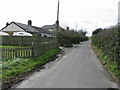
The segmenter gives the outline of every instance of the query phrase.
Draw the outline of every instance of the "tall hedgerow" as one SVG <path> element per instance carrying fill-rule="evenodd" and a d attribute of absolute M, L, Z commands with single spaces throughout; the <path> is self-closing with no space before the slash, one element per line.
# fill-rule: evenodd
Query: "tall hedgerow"
<path fill-rule="evenodd" d="M 92 38 L 92 42 L 95 46 L 103 51 L 105 55 L 106 55 L 112 60 L 116 61 L 117 62 L 119 58 L 119 56 L 118 58 L 119 54 L 120 46 L 118 45 L 119 41 L 118 41 L 120 37 L 119 38 L 120 34 L 119 36 L 120 33 L 118 33 L 118 27 L 110 27 L 112 28 L 104 29 L 101 30 L 95 34 L 93 34 Z"/>

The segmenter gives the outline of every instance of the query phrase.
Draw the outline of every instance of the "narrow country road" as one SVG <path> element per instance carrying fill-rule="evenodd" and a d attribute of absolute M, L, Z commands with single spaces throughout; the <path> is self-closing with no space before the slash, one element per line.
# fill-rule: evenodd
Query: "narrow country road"
<path fill-rule="evenodd" d="M 54 63 L 49 64 L 47 69 L 43 69 L 42 71 L 34 73 L 28 80 L 26 80 L 17 86 L 15 87 L 18 88 L 104 88 L 117 87 L 117 84 L 116 84 L 112 82 L 110 77 L 109 76 L 104 70 L 102 65 L 97 58 L 91 47 L 90 42 L 91 41 L 86 41 L 88 42 L 81 43 L 80 45 L 76 45 L 76 47 L 73 47 L 70 51 L 69 49 L 69 53 L 66 54 L 61 58 L 57 61 L 54 61 Z"/>

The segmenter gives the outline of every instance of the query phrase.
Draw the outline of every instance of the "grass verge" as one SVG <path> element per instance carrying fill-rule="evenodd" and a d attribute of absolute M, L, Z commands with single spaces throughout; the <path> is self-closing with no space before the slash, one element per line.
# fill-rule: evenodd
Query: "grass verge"
<path fill-rule="evenodd" d="M 120 70 L 118 70 L 118 63 L 114 61 L 109 59 L 109 57 L 104 54 L 102 50 L 97 48 L 97 47 L 92 44 L 92 47 L 98 56 L 99 56 L 100 60 L 102 63 L 105 62 L 105 65 L 104 65 L 107 70 L 111 73 L 113 77 L 117 78 L 117 80 L 120 80 Z"/>
<path fill-rule="evenodd" d="M 35 58 L 25 59 L 18 58 L 9 60 L 5 60 L 5 62 L 3 62 L 2 71 L 2 78 L 3 82 L 6 81 L 6 80 L 11 78 L 12 77 L 16 76 L 20 74 L 23 74 L 29 72 L 33 70 L 39 65 L 41 65 L 47 62 L 53 58 L 54 56 L 60 52 L 60 49 L 59 48 L 55 48 L 55 49 L 50 50 L 43 55 Z"/>
<path fill-rule="evenodd" d="M 0 45 L 0 48 L 18 48 L 19 47 L 23 48 L 32 47 L 30 46 L 10 46 Z"/>

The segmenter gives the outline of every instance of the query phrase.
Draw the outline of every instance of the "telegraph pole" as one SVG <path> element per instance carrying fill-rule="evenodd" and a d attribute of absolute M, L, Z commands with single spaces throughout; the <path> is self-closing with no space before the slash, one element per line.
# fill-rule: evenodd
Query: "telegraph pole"
<path fill-rule="evenodd" d="M 58 35 L 59 23 L 59 0 L 58 1 L 57 11 L 57 15 L 56 26 L 56 40 L 58 43 Z"/>
<path fill-rule="evenodd" d="M 57 23 L 56 23 L 58 27 L 59 25 L 59 0 L 58 0 L 58 4 L 57 15 Z"/>

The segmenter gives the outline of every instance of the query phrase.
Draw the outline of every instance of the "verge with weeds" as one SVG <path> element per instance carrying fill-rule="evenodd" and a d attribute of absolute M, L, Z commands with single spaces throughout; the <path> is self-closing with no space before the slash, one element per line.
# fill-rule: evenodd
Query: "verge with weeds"
<path fill-rule="evenodd" d="M 104 53 L 101 49 L 99 49 L 95 46 L 92 44 L 92 47 L 100 59 L 100 60 L 104 65 L 107 70 L 112 74 L 112 76 L 116 77 L 119 81 L 120 78 L 120 70 L 118 70 L 118 63 L 113 60 L 112 60 L 106 55 Z"/>
<path fill-rule="evenodd" d="M 60 52 L 60 49 L 59 48 L 56 48 L 52 49 L 47 52 L 43 55 L 39 56 L 40 57 L 26 59 L 22 58 L 9 59 L 1 60 L 3 61 L 2 70 L 2 78 L 3 82 L 6 81 L 6 80 L 11 78 L 12 77 L 16 76 L 20 74 L 23 74 L 29 72 L 33 70 L 38 66 L 43 64 L 51 60 L 54 56 Z"/>

